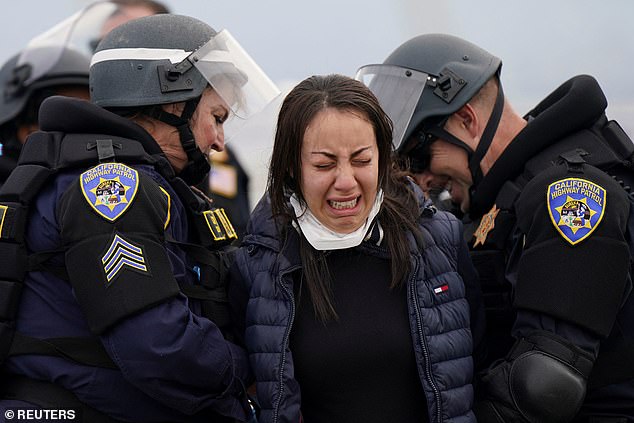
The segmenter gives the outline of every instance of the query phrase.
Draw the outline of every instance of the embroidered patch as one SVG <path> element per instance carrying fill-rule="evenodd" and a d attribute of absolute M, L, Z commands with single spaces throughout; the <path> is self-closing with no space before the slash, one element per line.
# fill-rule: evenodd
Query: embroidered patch
<path fill-rule="evenodd" d="M 547 201 L 548 211 L 553 224 L 557 230 L 570 245 L 575 245 L 590 236 L 602 220 L 606 205 L 606 189 L 592 182 L 578 178 L 567 178 L 555 182 L 549 185 L 547 193 Z"/>
<path fill-rule="evenodd" d="M 203 214 L 208 227 L 215 241 L 219 241 L 227 239 L 237 239 L 237 234 L 232 225 L 223 208 L 219 208 L 217 209 L 204 211 Z"/>
<path fill-rule="evenodd" d="M 112 280 L 125 266 L 143 272 L 147 272 L 147 268 L 142 248 L 129 242 L 116 233 L 115 236 L 109 248 L 102 258 L 102 262 L 108 283 L 109 285 Z"/>
<path fill-rule="evenodd" d="M 495 219 L 500 211 L 495 204 L 494 204 L 490 211 L 482 217 L 480 224 L 477 229 L 474 233 L 475 240 L 473 246 L 483 245 L 490 231 L 494 229 L 495 223 Z"/>
<path fill-rule="evenodd" d="M 110 221 L 114 221 L 122 215 L 128 208 L 136 196 L 139 182 L 138 171 L 120 163 L 103 163 L 92 168 L 83 173 L 80 177 L 81 188 L 85 198 L 94 210 L 101 216 Z"/>

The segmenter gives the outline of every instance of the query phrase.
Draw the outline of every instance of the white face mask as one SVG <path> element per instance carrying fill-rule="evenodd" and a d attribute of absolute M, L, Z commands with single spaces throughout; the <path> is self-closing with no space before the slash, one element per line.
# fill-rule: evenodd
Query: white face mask
<path fill-rule="evenodd" d="M 365 237 L 373 221 L 380 209 L 383 198 L 383 193 L 380 189 L 376 196 L 374 204 L 364 224 L 356 230 L 348 234 L 341 234 L 333 231 L 323 225 L 305 205 L 302 205 L 295 194 L 291 196 L 290 201 L 296 215 L 299 228 L 309 243 L 317 250 L 333 250 L 351 248 L 359 245 Z"/>

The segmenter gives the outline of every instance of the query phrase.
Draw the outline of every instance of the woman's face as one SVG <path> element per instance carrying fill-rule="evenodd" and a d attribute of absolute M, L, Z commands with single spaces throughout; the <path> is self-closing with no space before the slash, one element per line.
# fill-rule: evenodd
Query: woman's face
<path fill-rule="evenodd" d="M 332 108 L 326 108 L 319 112 L 312 120 L 306 129 L 301 150 L 301 169 L 302 179 L 301 190 L 310 210 L 323 225 L 338 233 L 346 234 L 355 231 L 364 224 L 374 204 L 378 189 L 379 159 L 377 143 L 373 127 L 369 121 L 356 112 L 344 111 Z"/>
<path fill-rule="evenodd" d="M 200 101 L 190 121 L 190 127 L 194 136 L 198 148 L 207 156 L 212 151 L 220 151 L 224 150 L 224 129 L 223 124 L 229 116 L 230 110 L 225 101 L 211 88 L 206 88 L 203 93 Z M 171 136 L 158 142 L 176 171 L 182 170 L 188 161 L 186 153 L 183 149 L 177 132 L 173 132 L 172 128 Z M 167 111 L 180 116 L 184 107 L 184 103 L 177 103 L 179 104 L 164 106 L 175 108 Z"/>

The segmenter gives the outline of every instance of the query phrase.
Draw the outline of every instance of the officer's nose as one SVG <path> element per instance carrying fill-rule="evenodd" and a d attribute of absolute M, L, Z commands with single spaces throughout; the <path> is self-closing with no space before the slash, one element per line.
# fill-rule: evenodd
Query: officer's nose
<path fill-rule="evenodd" d="M 225 145 L 224 128 L 223 123 L 215 122 L 211 125 L 208 136 L 208 150 L 210 153 L 223 151 Z"/>
<path fill-rule="evenodd" d="M 423 172 L 415 173 L 414 176 L 417 183 L 424 192 L 427 193 L 434 187 L 438 184 L 436 181 L 437 177 L 429 172 L 424 170 Z"/>

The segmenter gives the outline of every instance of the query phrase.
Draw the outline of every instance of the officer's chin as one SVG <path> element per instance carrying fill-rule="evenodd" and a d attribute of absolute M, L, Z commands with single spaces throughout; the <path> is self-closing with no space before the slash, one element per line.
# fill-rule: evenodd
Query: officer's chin
<path fill-rule="evenodd" d="M 466 200 L 461 203 L 461 204 L 456 206 L 460 211 L 463 215 L 464 214 L 468 213 L 470 205 L 468 200 Z"/>
<path fill-rule="evenodd" d="M 449 194 L 449 200 L 451 203 L 454 210 L 454 214 L 460 213 L 461 216 L 468 213 L 470 205 L 469 196 L 467 195 L 463 196 L 459 195 L 458 196 Z"/>

